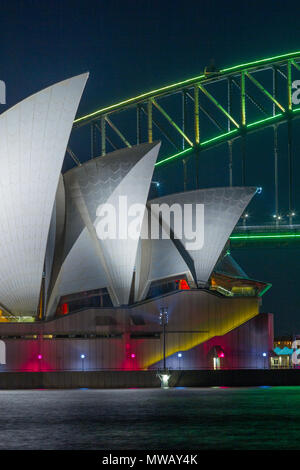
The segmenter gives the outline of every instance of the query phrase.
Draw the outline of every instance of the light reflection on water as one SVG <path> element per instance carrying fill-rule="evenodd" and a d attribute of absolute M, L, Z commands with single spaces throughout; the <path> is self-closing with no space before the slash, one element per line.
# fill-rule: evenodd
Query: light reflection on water
<path fill-rule="evenodd" d="M 59 390 L 0 391 L 0 426 L 1 432 L 0 449 L 146 449 L 187 449 L 299 449 L 300 415 L 300 387 L 263 387 L 241 388 L 216 387 L 208 388 L 179 388 L 154 389 L 96 390 L 91 389 Z"/>

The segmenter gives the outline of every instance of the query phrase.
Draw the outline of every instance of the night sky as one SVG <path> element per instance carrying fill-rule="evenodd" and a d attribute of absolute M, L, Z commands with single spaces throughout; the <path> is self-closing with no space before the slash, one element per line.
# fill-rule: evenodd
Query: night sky
<path fill-rule="evenodd" d="M 7 89 L 7 105 L 0 105 L 2 112 L 34 92 L 63 79 L 88 71 L 90 77 L 80 105 L 78 116 L 149 90 L 199 75 L 213 57 L 218 68 L 227 67 L 252 60 L 300 50 L 299 8 L 296 2 L 288 0 L 225 0 L 202 0 L 192 1 L 150 0 L 54 1 L 5 1 L 1 0 L 0 21 L 0 48 L 1 56 L 0 79 L 5 81 Z M 277 334 L 300 333 L 299 289 L 298 285 L 300 248 L 279 247 L 264 249 L 235 250 L 231 252 L 250 277 L 273 283 L 273 288 L 264 296 L 262 311 L 275 313 L 275 330 Z M 268 165 L 271 148 L 268 132 L 250 138 L 249 149 L 259 161 L 253 160 L 248 184 L 261 185 L 264 189 L 260 204 L 266 221 L 270 221 L 272 209 L 272 193 L 270 185 L 272 170 Z M 175 192 L 182 189 L 181 165 L 174 164 L 154 176 L 162 181 L 162 192 Z M 287 209 L 285 179 L 280 188 L 282 211 Z M 75 149 L 82 161 L 89 159 L 84 146 Z M 295 190 L 295 210 L 300 213 L 299 186 Z M 280 159 L 286 158 L 286 148 L 282 145 L 280 149 Z M 298 157 L 299 142 L 295 139 L 294 158 Z M 299 134 L 300 121 L 295 121 L 294 132 Z M 65 160 L 65 169 L 71 166 L 73 162 Z M 299 164 L 295 163 L 295 172 L 300 171 Z M 256 205 L 251 205 L 251 210 L 255 215 Z M 233 184 L 241 184 L 237 177 Z"/>

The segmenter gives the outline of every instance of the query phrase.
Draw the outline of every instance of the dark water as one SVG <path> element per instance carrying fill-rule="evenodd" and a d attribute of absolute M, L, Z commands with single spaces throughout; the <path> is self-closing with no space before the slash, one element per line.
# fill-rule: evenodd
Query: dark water
<path fill-rule="evenodd" d="M 167 389 L 87 390 L 68 390 L 0 391 L 0 449 L 142 449 L 146 450 L 157 449 L 293 449 L 300 449 L 300 387 L 260 387 L 248 388 Z"/>

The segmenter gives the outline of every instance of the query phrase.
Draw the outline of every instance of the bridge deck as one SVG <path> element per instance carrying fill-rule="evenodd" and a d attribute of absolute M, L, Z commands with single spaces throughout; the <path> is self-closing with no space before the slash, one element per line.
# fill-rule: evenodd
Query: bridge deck
<path fill-rule="evenodd" d="M 259 243 L 263 242 L 271 243 L 269 242 L 285 243 L 283 244 L 290 243 L 300 242 L 300 224 L 295 224 L 293 225 L 256 225 L 248 226 L 238 225 L 235 229 L 230 238 L 231 246 L 237 246 L 241 247 L 247 244 Z"/>

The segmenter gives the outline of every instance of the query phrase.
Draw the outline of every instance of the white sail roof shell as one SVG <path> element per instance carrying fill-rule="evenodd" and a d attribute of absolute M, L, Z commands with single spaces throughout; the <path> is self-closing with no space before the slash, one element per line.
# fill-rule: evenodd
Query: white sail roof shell
<path fill-rule="evenodd" d="M 64 175 L 64 180 L 66 195 L 66 222 L 64 259 L 50 299 L 47 311 L 47 316 L 51 316 L 61 296 L 85 290 L 85 291 L 103 287 L 107 287 L 114 305 L 128 304 L 138 247 L 139 239 L 99 239 L 96 232 L 98 218 L 96 214 L 98 206 L 106 203 L 118 208 L 119 197 L 126 197 L 128 208 L 133 204 L 140 204 L 145 208 L 155 164 L 161 143 L 143 143 L 134 147 L 122 149 L 91 160 L 78 167 L 71 170 Z"/>
<path fill-rule="evenodd" d="M 256 192 L 256 187 L 222 187 L 216 188 L 203 189 L 181 193 L 172 194 L 149 201 L 148 207 L 152 207 L 153 214 L 159 215 L 155 205 L 167 204 L 170 208 L 173 204 L 178 204 L 182 210 L 182 223 L 189 227 L 194 227 L 199 233 L 203 228 L 195 225 L 193 218 L 196 210 L 186 213 L 184 211 L 184 206 L 190 204 L 195 208 L 196 204 L 204 204 L 204 241 L 203 246 L 199 249 L 192 250 L 186 248 L 190 242 L 185 236 L 184 227 L 182 238 L 171 242 L 160 240 L 164 243 L 155 242 L 158 262 L 151 263 L 150 278 L 154 279 L 167 276 L 169 270 L 169 275 L 173 275 L 181 271 L 184 267 L 183 261 L 185 262 L 194 278 L 195 283 L 200 286 L 206 284 L 222 252 L 227 241 L 235 226 L 245 209 Z M 169 252 L 171 249 L 170 243 L 173 243 L 179 250 L 181 254 L 177 261 L 171 259 L 170 263 L 164 262 L 164 251 L 167 245 Z M 170 227 L 176 236 L 176 215 L 169 220 L 162 219 L 163 224 Z M 160 264 L 159 260 L 162 260 L 162 267 Z M 161 249 L 161 256 L 158 254 Z"/>
<path fill-rule="evenodd" d="M 0 248 L 1 267 L 0 274 L 0 303 L 11 312 L 17 314 L 34 314 L 38 306 L 49 227 L 60 173 L 75 114 L 89 74 L 82 74 L 51 86 L 31 96 L 0 115 L 0 223 L 1 227 Z"/>

